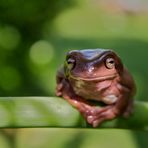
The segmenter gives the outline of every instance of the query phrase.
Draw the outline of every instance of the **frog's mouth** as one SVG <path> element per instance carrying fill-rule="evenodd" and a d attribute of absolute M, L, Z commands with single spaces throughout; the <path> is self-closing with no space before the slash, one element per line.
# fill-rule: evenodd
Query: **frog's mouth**
<path fill-rule="evenodd" d="M 117 77 L 117 74 L 113 74 L 111 75 L 107 75 L 96 77 L 87 78 L 78 76 L 71 75 L 70 77 L 73 79 L 77 80 L 88 81 L 98 81 L 96 82 L 101 81 L 108 80 L 112 80 Z"/>

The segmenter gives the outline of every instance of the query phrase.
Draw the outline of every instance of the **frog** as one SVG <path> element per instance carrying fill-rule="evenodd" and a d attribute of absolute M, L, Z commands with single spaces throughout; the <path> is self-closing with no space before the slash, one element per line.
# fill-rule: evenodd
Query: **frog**
<path fill-rule="evenodd" d="M 67 52 L 64 64 L 58 69 L 56 76 L 56 95 L 63 98 L 69 102 L 73 107 L 77 109 L 89 125 L 93 127 L 97 127 L 101 125 L 105 121 L 112 120 L 116 118 L 121 116 L 127 118 L 132 114 L 133 110 L 133 99 L 136 92 L 136 87 L 135 82 L 132 76 L 127 69 L 123 64 L 121 59 L 114 50 L 97 48 L 98 49 L 91 49 L 71 50 Z M 97 105 L 101 103 L 103 105 Z"/>

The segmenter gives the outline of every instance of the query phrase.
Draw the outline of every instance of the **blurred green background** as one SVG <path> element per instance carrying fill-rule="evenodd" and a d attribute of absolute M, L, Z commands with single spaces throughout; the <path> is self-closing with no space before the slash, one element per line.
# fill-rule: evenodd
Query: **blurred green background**
<path fill-rule="evenodd" d="M 63 63 L 66 52 L 71 49 L 98 48 L 110 48 L 115 50 L 120 56 L 126 66 L 133 75 L 137 85 L 138 91 L 135 98 L 139 100 L 143 100 L 147 101 L 148 65 L 147 67 L 148 45 L 148 4 L 147 0 L 81 0 L 82 1 L 74 0 L 24 0 L 0 0 L 0 96 L 49 96 L 54 95 L 55 87 L 55 76 L 57 68 Z M 52 134 L 56 135 L 56 132 L 48 130 L 49 134 L 45 133 L 41 130 L 35 131 L 38 136 L 34 143 L 35 145 L 26 147 L 33 147 L 37 148 L 44 147 L 49 147 L 50 142 L 57 144 L 57 138 L 50 137 Z M 67 132 L 68 138 L 65 137 L 66 144 L 62 144 L 54 147 L 61 147 L 68 148 L 70 144 L 72 144 L 74 140 L 78 141 L 75 146 L 76 148 L 80 147 L 81 140 L 85 138 L 85 134 L 75 131 L 75 136 L 71 133 Z M 17 141 L 20 145 L 17 147 L 24 147 L 28 134 L 32 140 L 33 138 L 30 131 L 20 130 L 21 131 L 17 131 Z M 135 145 L 129 147 L 139 147 L 134 142 L 135 138 L 134 134 L 129 132 L 127 137 L 131 137 L 133 138 L 130 142 Z M 0 142 L 5 148 L 6 142 L 4 136 L 0 137 Z M 97 140 L 100 137 L 97 135 L 93 137 Z M 93 140 L 92 146 L 97 147 Z M 114 147 L 115 142 L 113 140 L 112 147 Z M 14 142 L 13 138 L 10 138 L 12 142 Z M 146 139 L 141 142 L 146 143 Z M 36 143 L 42 142 L 38 146 Z M 43 141 L 45 145 L 41 146 Z M 10 136 L 6 136 L 8 140 Z M 120 136 L 115 137 L 120 139 Z"/>
<path fill-rule="evenodd" d="M 148 71 L 147 65 L 148 45 L 148 10 L 147 12 L 148 2 L 145 0 L 131 0 L 127 1 L 121 0 L 83 0 L 79 1 L 73 0 L 57 0 L 56 2 L 51 0 L 29 0 L 25 1 L 11 0 L 3 1 L 5 0 L 0 0 L 0 96 L 48 96 L 54 95 L 55 83 L 55 74 L 57 69 L 63 62 L 66 52 L 71 49 L 98 48 L 110 48 L 115 50 L 119 54 L 123 61 L 135 78 L 138 87 L 138 91 L 136 99 L 146 100 L 148 77 L 147 79 Z"/>

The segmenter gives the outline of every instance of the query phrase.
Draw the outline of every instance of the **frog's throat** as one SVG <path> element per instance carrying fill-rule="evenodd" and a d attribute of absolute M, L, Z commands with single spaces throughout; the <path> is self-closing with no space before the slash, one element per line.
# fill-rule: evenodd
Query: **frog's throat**
<path fill-rule="evenodd" d="M 117 74 L 112 74 L 114 75 L 108 75 L 97 77 L 91 78 L 87 78 L 76 76 L 71 75 L 70 78 L 77 80 L 88 81 L 98 81 L 96 82 L 101 81 L 108 80 L 112 80 L 117 77 Z"/>

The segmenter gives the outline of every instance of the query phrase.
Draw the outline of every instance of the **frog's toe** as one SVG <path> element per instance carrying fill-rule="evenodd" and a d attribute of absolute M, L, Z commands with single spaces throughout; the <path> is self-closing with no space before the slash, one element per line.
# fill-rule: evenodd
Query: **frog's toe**
<path fill-rule="evenodd" d="M 87 118 L 87 122 L 90 124 L 92 124 L 94 120 L 94 117 L 92 116 L 88 116 Z"/>

